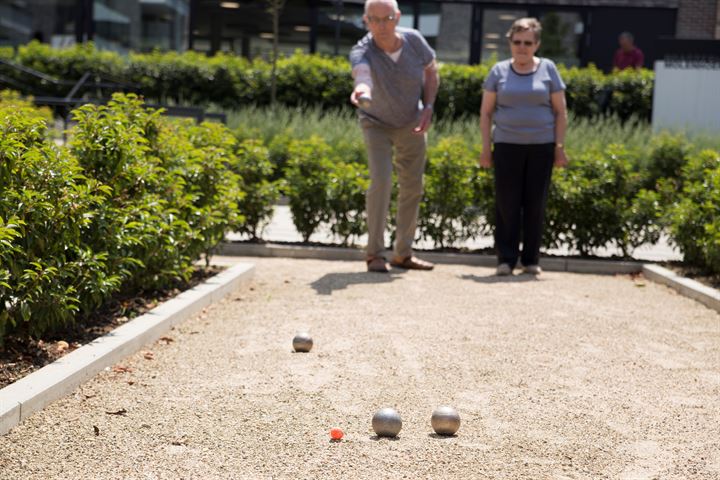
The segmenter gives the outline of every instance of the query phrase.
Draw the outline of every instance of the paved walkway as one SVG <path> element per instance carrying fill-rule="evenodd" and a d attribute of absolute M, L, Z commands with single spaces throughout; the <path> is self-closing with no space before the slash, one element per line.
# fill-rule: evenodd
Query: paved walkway
<path fill-rule="evenodd" d="M 542 479 L 720 479 L 720 315 L 662 286 L 626 276 L 604 276 L 549 272 L 536 279 L 525 274 L 498 279 L 489 268 L 441 264 L 432 272 L 394 272 L 388 275 L 369 274 L 359 262 L 255 258 L 242 259 L 256 263 L 256 277 L 226 298 L 40 412 L 0 438 L 0 478 L 15 479 L 318 479 Z M 398 440 L 378 439 L 371 430 L 372 413 L 387 405 L 398 409 L 404 421 Z M 463 421 L 456 437 L 436 437 L 429 426 L 430 411 L 446 403 L 458 409 Z M 316 342 L 310 354 L 292 354 L 290 346 L 294 333 L 308 328 Z M 347 434 L 341 443 L 329 442 L 328 430 L 336 425 Z"/>
<path fill-rule="evenodd" d="M 275 213 L 271 222 L 264 231 L 262 238 L 267 241 L 302 242 L 302 237 L 294 227 L 289 207 L 285 205 L 277 205 L 275 209 Z M 667 237 L 663 237 L 657 245 L 648 245 L 636 249 L 633 256 L 637 259 L 655 262 L 677 260 L 682 260 L 682 255 L 678 250 L 669 244 Z M 338 243 L 338 239 L 334 237 L 328 229 L 317 231 L 311 238 L 311 242 L 332 243 Z M 462 246 L 472 249 L 479 249 L 493 246 L 493 239 L 489 237 L 482 237 L 468 242 Z M 564 256 L 578 254 L 578 252 L 565 248 L 546 250 L 547 254 Z M 604 248 L 595 253 L 602 257 L 609 257 L 615 255 L 621 255 L 621 251 L 616 248 Z M 433 249 L 433 244 L 429 241 L 421 241 L 416 243 L 416 248 L 425 249 Z M 234 234 L 228 236 L 228 240 L 242 240 L 243 236 Z M 357 243 L 363 245 L 367 243 L 367 236 L 361 236 Z M 390 244 L 389 235 L 386 240 L 386 245 Z"/>

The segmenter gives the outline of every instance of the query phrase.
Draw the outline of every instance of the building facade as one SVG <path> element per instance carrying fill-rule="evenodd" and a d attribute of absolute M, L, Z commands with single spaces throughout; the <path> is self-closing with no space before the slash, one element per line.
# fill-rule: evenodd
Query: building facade
<path fill-rule="evenodd" d="M 93 40 L 99 48 L 121 52 L 150 50 L 157 48 L 168 50 L 182 50 L 187 49 L 190 0 L 0 0 L 0 45 L 20 45 L 34 39 L 60 47 Z"/>
<path fill-rule="evenodd" d="M 630 31 L 645 54 L 646 67 L 651 67 L 656 59 L 662 58 L 668 41 L 678 39 L 705 40 L 704 49 L 720 48 L 720 0 L 561 0 L 445 1 L 399 0 L 401 12 L 400 25 L 419 29 L 436 50 L 440 61 L 462 63 L 475 63 L 496 57 L 503 58 L 509 55 L 505 32 L 516 18 L 531 16 L 539 18 L 544 24 L 543 44 L 539 53 L 566 64 L 584 66 L 593 63 L 605 71 L 611 68 L 613 53 L 618 48 L 617 37 L 621 32 Z M 281 52 L 288 54 L 298 50 L 334 55 L 346 55 L 351 47 L 366 32 L 362 20 L 364 0 L 285 0 L 280 19 L 279 40 Z M 231 51 L 248 57 L 267 56 L 272 48 L 273 31 L 268 6 L 273 2 L 202 0 L 192 0 L 189 48 L 206 52 Z M 695 43 L 683 43 L 682 48 L 694 48 Z"/>
<path fill-rule="evenodd" d="M 279 46 L 282 53 L 290 54 L 296 51 L 346 56 L 353 44 L 366 33 L 362 20 L 364 0 L 0 0 L 0 45 L 19 45 L 34 38 L 58 46 L 93 40 L 99 47 L 124 52 L 131 50 L 144 51 L 156 48 L 180 51 L 190 49 L 211 54 L 224 50 L 252 58 L 269 56 L 273 45 L 272 6 L 280 4 Z M 536 0 L 456 1 L 398 0 L 402 14 L 399 24 L 420 30 L 436 50 L 441 62 L 472 63 L 510 55 L 504 34 L 516 17 L 535 16 L 543 22 L 544 32 L 540 54 L 571 66 L 592 64 L 609 71 L 620 32 L 630 31 L 645 54 L 645 66 L 649 67 L 669 51 L 676 53 L 700 48 L 705 55 L 720 51 L 720 0 Z"/>

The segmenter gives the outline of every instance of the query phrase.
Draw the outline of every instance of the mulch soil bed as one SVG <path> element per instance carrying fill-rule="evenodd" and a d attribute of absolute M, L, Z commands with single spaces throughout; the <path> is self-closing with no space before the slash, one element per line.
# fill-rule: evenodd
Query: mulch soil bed
<path fill-rule="evenodd" d="M 65 330 L 36 339 L 17 335 L 5 336 L 4 345 L 0 347 L 0 389 L 18 380 L 116 328 L 156 307 L 160 303 L 174 297 L 182 291 L 194 287 L 208 278 L 220 272 L 222 268 L 213 266 L 208 268 L 198 268 L 193 274 L 188 284 L 161 291 L 138 292 L 132 295 L 128 294 L 115 297 L 103 307 L 86 318 L 80 319 Z"/>

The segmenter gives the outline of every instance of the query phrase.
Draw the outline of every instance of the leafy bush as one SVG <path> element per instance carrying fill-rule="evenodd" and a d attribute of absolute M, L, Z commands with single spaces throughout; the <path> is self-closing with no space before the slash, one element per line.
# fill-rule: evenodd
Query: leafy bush
<path fill-rule="evenodd" d="M 229 169 L 238 162 L 235 156 L 236 137 L 219 124 L 194 125 L 187 122 L 173 122 L 146 108 L 135 95 L 116 95 L 107 106 L 86 106 L 77 110 L 70 148 L 57 147 L 48 138 L 44 116 L 25 104 L 0 102 L 0 341 L 7 330 L 22 334 L 39 335 L 72 322 L 76 316 L 88 314 L 121 289 L 130 290 L 168 288 L 189 277 L 193 262 L 203 253 L 207 256 L 228 230 L 242 224 L 236 205 L 242 198 L 239 177 Z"/>
<path fill-rule="evenodd" d="M 714 275 L 720 275 L 720 155 L 717 151 L 705 150 L 691 157 L 683 168 L 684 186 L 677 202 L 669 209 L 668 214 L 672 241 L 679 247 L 684 256 L 684 261 L 691 265 L 698 267 Z"/>
<path fill-rule="evenodd" d="M 545 244 L 554 247 L 564 243 L 578 250 L 581 254 L 586 255 L 613 242 L 617 243 L 627 254 L 632 242 L 626 235 L 626 224 L 641 220 L 642 215 L 635 215 L 632 220 L 626 219 L 627 212 L 632 212 L 631 205 L 641 183 L 638 175 L 633 172 L 632 154 L 620 145 L 611 145 L 602 150 L 572 153 L 572 161 L 567 168 L 555 171 L 547 208 L 545 238 Z"/>
<path fill-rule="evenodd" d="M 360 236 L 366 229 L 365 195 L 369 185 L 369 173 L 366 166 L 355 163 L 345 163 L 338 160 L 330 172 L 331 177 L 328 203 L 329 219 L 332 233 L 339 236 L 343 244 L 347 244 L 351 236 Z"/>
<path fill-rule="evenodd" d="M 678 188 L 681 188 L 681 183 L 682 169 L 685 164 L 690 153 L 690 146 L 686 138 L 678 134 L 672 134 L 665 132 L 652 139 L 650 148 L 651 148 L 649 156 L 646 162 L 641 162 L 640 167 L 645 170 L 647 177 L 646 182 L 647 188 L 655 189 L 658 181 L 661 179 L 670 179 L 676 182 Z"/>
<path fill-rule="evenodd" d="M 125 281 L 133 283 L 129 287 L 156 288 L 171 281 L 188 279 L 192 269 L 192 261 L 184 249 L 192 242 L 193 232 L 186 220 L 182 219 L 174 199 L 180 198 L 183 183 L 177 171 L 167 171 L 160 158 L 152 152 L 160 131 L 159 112 L 147 112 L 138 97 L 117 95 L 107 106 L 86 105 L 74 111 L 74 119 L 77 123 L 72 132 L 71 151 L 88 174 L 112 188 L 112 198 L 98 214 L 89 234 L 100 250 L 108 252 L 110 261 L 129 273 Z M 119 238 L 107 233 L 120 232 Z"/>
<path fill-rule="evenodd" d="M 174 167 L 183 179 L 185 198 L 190 200 L 190 205 L 179 202 L 182 219 L 187 222 L 194 234 L 193 240 L 187 253 L 192 259 L 204 253 L 207 266 L 213 249 L 224 237 L 226 232 L 231 228 L 238 229 L 244 226 L 245 217 L 238 212 L 238 205 L 245 197 L 245 192 L 241 190 L 240 177 L 231 170 L 239 163 L 235 153 L 236 140 L 228 128 L 216 123 L 204 122 L 199 125 L 191 125 L 177 132 L 174 137 L 180 139 L 189 138 L 190 148 L 179 143 L 180 149 L 167 156 L 162 157 L 166 165 L 174 158 L 183 158 L 183 152 L 189 153 L 185 165 Z"/>
<path fill-rule="evenodd" d="M 441 84 L 434 107 L 434 111 L 439 118 L 456 119 L 465 116 L 477 116 L 480 110 L 483 82 L 489 71 L 489 65 L 482 64 L 471 66 L 467 65 L 445 64 L 440 67 Z"/>
<path fill-rule="evenodd" d="M 428 151 L 428 165 L 425 178 L 424 194 L 420 209 L 419 224 L 420 237 L 432 239 L 436 247 L 445 247 L 475 236 L 478 232 L 478 210 L 473 207 L 475 198 L 474 180 L 478 169 L 476 158 L 461 138 L 445 138 Z"/>
<path fill-rule="evenodd" d="M 607 110 L 617 115 L 622 119 L 628 119 L 634 117 L 650 121 L 651 117 L 653 88 L 654 84 L 654 71 L 646 69 L 627 69 L 620 71 L 616 71 L 610 74 L 606 82 L 607 89 L 611 92 Z"/>
<path fill-rule="evenodd" d="M 71 322 L 79 309 L 94 304 L 96 299 L 117 288 L 120 280 L 105 268 L 103 253 L 92 252 L 84 233 L 93 220 L 93 214 L 107 199 L 110 190 L 96 181 L 85 178 L 76 160 L 45 141 L 46 125 L 41 117 L 13 109 L 0 108 L 0 227 L 0 256 L 2 263 L 0 270 L 0 343 L 4 332 L 9 327 L 26 334 L 38 334 Z"/>
<path fill-rule="evenodd" d="M 567 87 L 566 94 L 566 98 L 568 110 L 578 117 L 594 117 L 602 113 L 606 113 L 609 105 L 610 96 L 611 92 L 605 87 L 605 75 L 592 64 L 584 68 L 573 67 L 569 69 L 559 65 L 559 71 Z"/>
<path fill-rule="evenodd" d="M 331 179 L 330 175 L 333 170 L 331 147 L 323 140 L 316 135 L 306 140 L 295 140 L 290 144 L 288 165 L 286 171 L 286 181 L 284 189 L 289 199 L 291 212 L 294 225 L 305 241 L 308 241 L 311 235 L 323 222 L 327 222 L 331 217 L 329 210 L 329 202 L 331 187 Z"/>
<path fill-rule="evenodd" d="M 273 165 L 270 160 L 269 150 L 259 140 L 247 140 L 238 144 L 235 148 L 236 161 L 231 167 L 239 176 L 241 190 L 245 193 L 245 197 L 238 203 L 238 210 L 245 216 L 245 223 L 236 228 L 239 233 L 247 233 L 254 239 L 258 238 L 264 227 L 272 217 L 273 207 L 279 196 L 277 182 L 271 180 L 274 173 Z"/>

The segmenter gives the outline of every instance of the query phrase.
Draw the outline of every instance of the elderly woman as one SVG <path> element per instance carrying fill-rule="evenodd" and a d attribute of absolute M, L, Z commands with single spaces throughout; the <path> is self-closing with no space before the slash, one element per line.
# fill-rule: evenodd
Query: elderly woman
<path fill-rule="evenodd" d="M 479 162 L 482 168 L 494 167 L 496 194 L 496 215 L 495 246 L 498 258 L 497 275 L 511 275 L 519 256 L 524 272 L 536 275 L 541 273 L 539 262 L 539 250 L 541 244 L 545 209 L 553 166 L 564 167 L 567 163 L 564 142 L 567 120 L 565 86 L 553 61 L 534 56 L 540 45 L 541 25 L 535 18 L 522 18 L 515 21 L 506 35 L 509 41 L 512 58 L 495 64 L 485 80 L 480 116 L 480 123 L 483 147 Z M 522 238 L 522 255 L 518 249 Z M 491 149 L 491 127 L 493 123 L 492 144 Z"/>

